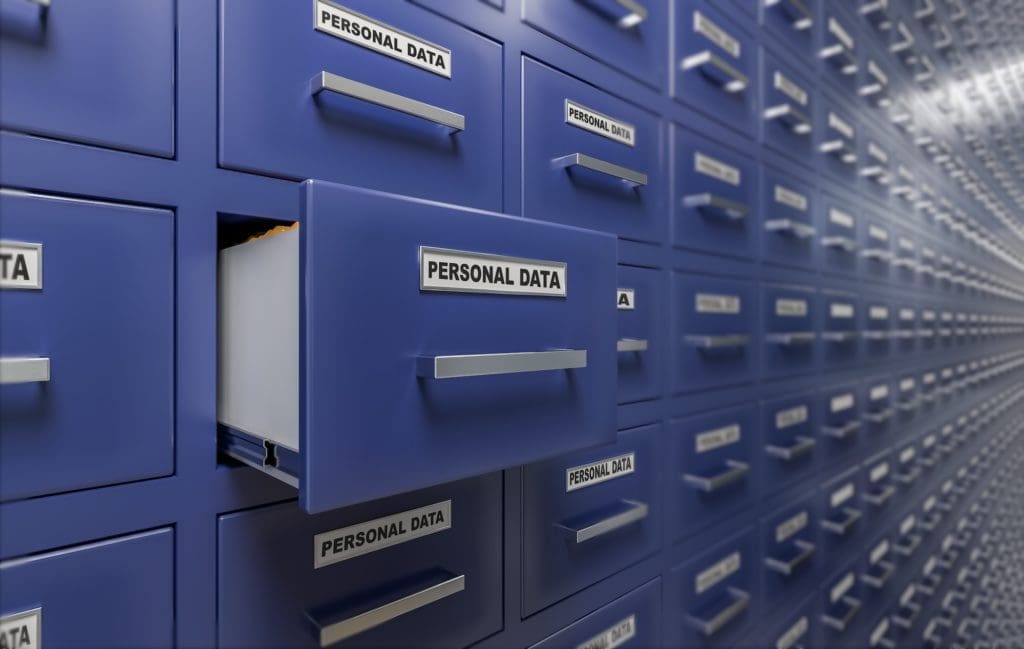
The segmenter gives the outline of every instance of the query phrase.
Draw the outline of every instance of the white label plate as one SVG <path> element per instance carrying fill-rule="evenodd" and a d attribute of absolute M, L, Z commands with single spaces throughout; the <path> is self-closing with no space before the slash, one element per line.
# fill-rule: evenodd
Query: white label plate
<path fill-rule="evenodd" d="M 805 405 L 795 407 L 777 412 L 775 416 L 776 429 L 783 429 L 806 422 L 808 419 L 808 407 Z"/>
<path fill-rule="evenodd" d="M 852 408 L 855 403 L 855 399 L 853 393 L 847 393 L 833 397 L 830 402 L 830 409 L 832 413 L 840 412 Z"/>
<path fill-rule="evenodd" d="M 733 315 L 741 313 L 741 300 L 739 296 L 698 293 L 695 297 L 695 308 L 698 313 L 721 314 Z"/>
<path fill-rule="evenodd" d="M 699 152 L 695 152 L 694 157 L 694 168 L 696 172 L 716 179 L 734 186 L 739 186 L 741 182 L 741 171 L 737 168 L 728 164 Z"/>
<path fill-rule="evenodd" d="M 622 645 L 632 639 L 636 633 L 636 618 L 634 614 L 630 616 L 614 625 L 608 629 L 578 645 L 575 649 L 614 649 Z"/>
<path fill-rule="evenodd" d="M 808 206 L 808 199 L 802 194 L 779 185 L 774 186 L 774 200 L 779 203 L 800 211 L 806 211 Z"/>
<path fill-rule="evenodd" d="M 806 91 L 779 71 L 774 71 L 773 87 L 778 90 L 803 106 L 807 106 L 808 96 Z"/>
<path fill-rule="evenodd" d="M 635 472 L 635 454 L 633 452 L 583 465 L 566 469 L 566 493 L 570 492 L 631 474 Z"/>
<path fill-rule="evenodd" d="M 782 543 L 806 527 L 808 523 L 808 514 L 805 510 L 801 512 L 777 525 L 775 532 L 775 537 L 776 543 Z"/>
<path fill-rule="evenodd" d="M 618 310 L 635 310 L 635 290 L 628 288 L 619 288 L 617 290 L 616 305 Z"/>
<path fill-rule="evenodd" d="M 35 290 L 42 289 L 42 244 L 22 242 L 7 240 L 0 240 L 0 289 L 24 289 Z"/>
<path fill-rule="evenodd" d="M 776 649 L 792 649 L 797 643 L 806 633 L 809 627 L 809 622 L 807 617 L 803 616 L 781 636 L 778 639 L 775 644 Z"/>
<path fill-rule="evenodd" d="M 314 535 L 314 569 L 320 568 L 449 529 L 452 525 L 451 512 L 451 499 L 415 509 Z"/>
<path fill-rule="evenodd" d="M 41 649 L 41 625 L 42 607 L 0 617 L 0 647 L 7 649 Z"/>
<path fill-rule="evenodd" d="M 698 595 L 703 593 L 739 570 L 741 566 L 741 556 L 739 552 L 734 552 L 714 564 L 697 575 L 695 579 L 695 590 Z"/>
<path fill-rule="evenodd" d="M 567 297 L 567 263 L 526 259 L 480 253 L 420 246 L 420 290 L 427 291 L 563 297 Z"/>
<path fill-rule="evenodd" d="M 314 29 L 402 62 L 450 79 L 452 75 L 452 64 L 451 51 L 363 15 L 324 0 L 316 0 L 314 15 Z"/>
<path fill-rule="evenodd" d="M 703 453 L 736 443 L 741 440 L 742 429 L 738 423 L 727 426 L 703 432 L 696 435 L 695 440 L 695 449 L 697 453 Z"/>
<path fill-rule="evenodd" d="M 805 300 L 789 299 L 777 299 L 775 303 L 775 310 L 776 316 L 783 317 L 806 317 L 808 312 L 808 305 Z"/>
<path fill-rule="evenodd" d="M 715 44 L 735 58 L 739 58 L 741 54 L 741 46 L 739 42 L 713 22 L 708 19 L 699 11 L 695 11 L 693 15 L 693 28 L 695 32 L 705 36 Z"/>
<path fill-rule="evenodd" d="M 636 135 L 634 125 L 620 121 L 567 99 L 565 99 L 565 123 L 599 135 L 608 139 L 630 146 L 635 146 Z"/>

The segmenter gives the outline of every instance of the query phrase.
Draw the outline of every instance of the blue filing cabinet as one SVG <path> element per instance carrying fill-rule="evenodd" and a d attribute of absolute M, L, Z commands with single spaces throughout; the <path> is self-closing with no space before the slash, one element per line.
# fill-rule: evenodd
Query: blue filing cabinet
<path fill-rule="evenodd" d="M 993 0 L 341 0 L 267 1 L 0 0 L 0 647 L 573 647 L 577 648 L 1011 646 L 1019 642 L 1024 376 L 1024 147 L 1021 12 Z"/>

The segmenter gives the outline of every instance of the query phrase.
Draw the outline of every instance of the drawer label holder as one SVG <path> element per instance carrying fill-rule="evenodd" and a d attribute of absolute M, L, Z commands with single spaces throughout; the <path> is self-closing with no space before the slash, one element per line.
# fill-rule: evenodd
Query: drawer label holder
<path fill-rule="evenodd" d="M 636 615 L 630 615 L 610 628 L 578 645 L 575 649 L 614 649 L 624 644 L 636 636 Z"/>
<path fill-rule="evenodd" d="M 567 263 L 561 262 L 529 259 L 421 246 L 419 250 L 420 276 L 420 290 L 425 291 L 563 297 L 567 297 Z"/>
<path fill-rule="evenodd" d="M 314 535 L 314 568 L 317 569 L 446 530 L 452 527 L 451 499 L 437 503 Z"/>
<path fill-rule="evenodd" d="M 322 0 L 316 0 L 314 8 L 314 29 L 378 53 L 449 79 L 453 76 L 451 50 L 434 44 L 336 4 Z"/>
<path fill-rule="evenodd" d="M 42 290 L 42 243 L 30 243 L 7 240 L 0 240 L 0 289 L 15 289 Z"/>
<path fill-rule="evenodd" d="M 611 140 L 630 146 L 635 146 L 636 133 L 633 125 L 615 119 L 570 100 L 565 99 L 565 123 L 599 135 Z"/>
<path fill-rule="evenodd" d="M 0 617 L 0 646 L 4 649 L 41 649 L 42 613 L 41 607 Z"/>
<path fill-rule="evenodd" d="M 572 467 L 566 470 L 566 489 L 567 493 L 625 476 L 635 472 L 635 453 L 631 452 L 584 465 Z"/>
<path fill-rule="evenodd" d="M 630 288 L 618 288 L 616 293 L 616 306 L 618 310 L 635 310 L 635 290 Z"/>

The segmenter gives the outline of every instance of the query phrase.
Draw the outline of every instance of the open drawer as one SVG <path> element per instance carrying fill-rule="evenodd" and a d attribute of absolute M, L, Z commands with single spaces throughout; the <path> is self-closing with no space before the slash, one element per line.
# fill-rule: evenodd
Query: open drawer
<path fill-rule="evenodd" d="M 616 439 L 616 310 L 610 298 L 617 286 L 616 243 L 612 235 L 308 180 L 303 186 L 300 227 L 221 250 L 219 277 L 219 411 L 221 451 L 299 488 L 300 506 L 311 513 L 391 495 L 561 454 Z"/>

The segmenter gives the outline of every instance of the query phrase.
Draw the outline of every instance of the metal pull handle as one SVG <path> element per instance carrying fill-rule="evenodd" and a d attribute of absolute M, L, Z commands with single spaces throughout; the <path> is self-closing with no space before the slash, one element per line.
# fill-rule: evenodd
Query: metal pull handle
<path fill-rule="evenodd" d="M 780 6 L 792 20 L 791 24 L 794 29 L 798 31 L 804 31 L 810 28 L 813 24 L 813 15 L 803 0 L 765 0 L 765 8 Z"/>
<path fill-rule="evenodd" d="M 764 116 L 766 120 L 778 120 L 789 128 L 794 134 L 803 135 L 811 133 L 813 128 L 811 118 L 804 113 L 800 111 L 791 104 L 787 103 L 778 105 L 767 108 L 764 112 Z"/>
<path fill-rule="evenodd" d="M 649 344 L 647 339 L 622 338 L 618 340 L 616 346 L 617 352 L 638 352 L 647 351 Z"/>
<path fill-rule="evenodd" d="M 792 543 L 798 550 L 797 554 L 787 560 L 783 560 L 768 556 L 765 559 L 766 567 L 788 578 L 794 574 L 797 569 L 811 559 L 816 552 L 816 548 L 814 544 L 798 539 Z"/>
<path fill-rule="evenodd" d="M 820 144 L 819 149 L 822 153 L 833 155 L 845 164 L 851 165 L 857 163 L 857 155 L 852 145 L 845 138 L 839 138 L 825 141 Z"/>
<path fill-rule="evenodd" d="M 687 57 L 681 62 L 681 66 L 684 71 L 697 69 L 705 76 L 717 84 L 726 92 L 732 94 L 744 91 L 749 85 L 748 77 L 710 50 L 705 50 Z"/>
<path fill-rule="evenodd" d="M 916 261 L 911 258 L 905 258 L 901 257 L 893 260 L 892 265 L 898 268 L 902 268 L 915 269 L 917 265 Z"/>
<path fill-rule="evenodd" d="M 920 406 L 920 398 L 914 398 L 913 399 L 909 399 L 898 402 L 897 406 L 901 411 L 908 412 L 915 410 Z"/>
<path fill-rule="evenodd" d="M 570 169 L 574 167 L 579 167 L 616 178 L 634 187 L 648 185 L 648 175 L 581 153 L 574 153 L 554 159 L 552 163 L 555 168 L 561 168 Z"/>
<path fill-rule="evenodd" d="M 834 331 L 826 331 L 822 333 L 822 338 L 827 341 L 834 343 L 846 343 L 854 341 L 859 337 L 859 332 L 850 330 Z"/>
<path fill-rule="evenodd" d="M 914 626 L 922 608 L 919 604 L 912 602 L 908 602 L 903 604 L 900 608 L 891 618 L 892 622 L 897 626 L 903 629 L 909 629 Z"/>
<path fill-rule="evenodd" d="M 689 485 L 706 493 L 712 493 L 745 478 L 750 470 L 749 464 L 740 461 L 726 460 L 726 469 L 711 476 L 705 476 L 687 473 L 683 475 L 683 480 Z"/>
<path fill-rule="evenodd" d="M 50 382 L 50 359 L 45 357 L 1 357 L 0 362 L 0 385 Z"/>
<path fill-rule="evenodd" d="M 811 452 L 816 447 L 816 440 L 810 437 L 802 436 L 796 436 L 793 444 L 789 446 L 766 445 L 765 449 L 768 454 L 783 461 L 790 462 Z"/>
<path fill-rule="evenodd" d="M 844 633 L 862 607 L 861 601 L 851 596 L 844 596 L 841 601 L 846 606 L 846 610 L 840 617 L 836 617 L 828 613 L 823 614 L 822 619 L 824 623 L 840 633 Z"/>
<path fill-rule="evenodd" d="M 863 337 L 867 340 L 872 341 L 884 341 L 890 338 L 892 334 L 888 331 L 875 329 L 869 329 L 862 332 Z"/>
<path fill-rule="evenodd" d="M 879 561 L 873 565 L 872 568 L 876 566 L 882 569 L 878 575 L 868 572 L 861 575 L 861 581 L 874 589 L 880 590 L 884 588 L 895 571 L 895 564 L 888 561 Z"/>
<path fill-rule="evenodd" d="M 619 28 L 626 29 L 632 28 L 646 20 L 648 15 L 647 8 L 633 0 L 578 0 L 589 6 L 599 13 L 612 19 Z"/>
<path fill-rule="evenodd" d="M 859 430 L 862 426 L 861 422 L 856 420 L 851 420 L 840 426 L 824 426 L 822 430 L 824 434 L 835 439 L 840 440 L 846 439 Z"/>
<path fill-rule="evenodd" d="M 646 503 L 624 499 L 617 504 L 615 512 L 595 522 L 580 525 L 566 524 L 558 524 L 557 526 L 569 534 L 576 544 L 580 544 L 636 523 L 646 518 L 649 513 L 649 507 Z"/>
<path fill-rule="evenodd" d="M 912 557 L 923 541 L 922 535 L 914 534 L 908 534 L 905 539 L 902 539 L 894 544 L 893 548 L 896 553 L 904 557 Z"/>
<path fill-rule="evenodd" d="M 750 335 L 744 335 L 738 334 L 736 335 L 685 335 L 684 340 L 690 345 L 705 350 L 728 349 L 733 349 L 743 347 L 749 344 Z"/>
<path fill-rule="evenodd" d="M 876 507 L 882 507 L 895 495 L 896 489 L 891 485 L 887 485 L 877 493 L 869 492 L 864 495 L 865 501 Z"/>
<path fill-rule="evenodd" d="M 893 416 L 894 412 L 892 408 L 886 408 L 876 411 L 868 411 L 864 413 L 863 417 L 870 422 L 876 424 L 881 424 L 887 422 Z"/>
<path fill-rule="evenodd" d="M 929 533 L 935 531 L 941 521 L 941 517 L 937 514 L 933 514 L 921 519 L 918 524 L 922 529 Z"/>
<path fill-rule="evenodd" d="M 744 219 L 749 211 L 748 207 L 742 203 L 707 193 L 702 193 L 683 197 L 683 205 L 687 207 L 697 209 L 703 213 L 723 218 L 730 221 L 736 221 Z"/>
<path fill-rule="evenodd" d="M 861 256 L 867 259 L 884 263 L 891 261 L 893 255 L 891 251 L 874 248 L 869 248 L 861 251 Z"/>
<path fill-rule="evenodd" d="M 318 633 L 319 644 L 321 648 L 330 646 L 388 622 L 421 608 L 463 591 L 465 587 L 465 575 L 458 575 L 432 585 L 424 589 L 361 613 L 332 623 L 323 623 L 315 618 L 313 621 Z"/>
<path fill-rule="evenodd" d="M 849 531 L 862 517 L 862 513 L 858 510 L 851 508 L 844 508 L 843 511 L 845 516 L 843 520 L 839 521 L 828 519 L 823 520 L 821 524 L 824 529 L 838 536 L 845 536 Z"/>
<path fill-rule="evenodd" d="M 771 232 L 788 235 L 792 236 L 799 239 L 805 239 L 811 237 L 816 233 L 816 229 L 812 226 L 787 218 L 780 219 L 772 219 L 765 221 L 765 229 Z"/>
<path fill-rule="evenodd" d="M 814 342 L 816 336 L 816 332 L 804 332 L 778 332 L 766 334 L 765 338 L 768 342 L 784 346 L 793 346 L 808 345 Z"/>
<path fill-rule="evenodd" d="M 880 165 L 872 165 L 861 168 L 857 173 L 862 177 L 870 178 L 883 185 L 890 183 L 890 178 L 884 166 Z"/>
<path fill-rule="evenodd" d="M 915 39 L 912 33 L 906 25 L 902 22 L 897 22 L 896 29 L 901 39 L 891 44 L 889 49 L 891 53 L 899 53 L 912 48 L 915 43 Z"/>
<path fill-rule="evenodd" d="M 443 379 L 509 374 L 527 372 L 566 370 L 587 367 L 587 351 L 567 349 L 550 351 L 440 356 L 425 356 L 417 358 L 417 375 L 422 378 Z"/>
<path fill-rule="evenodd" d="M 310 80 L 311 95 L 315 96 L 324 90 L 347 96 L 438 124 L 459 132 L 465 129 L 465 116 L 419 101 L 325 71 L 321 71 Z"/>
<path fill-rule="evenodd" d="M 914 11 L 914 17 L 920 21 L 927 21 L 934 17 L 936 9 L 933 0 L 922 0 L 922 8 Z"/>
<path fill-rule="evenodd" d="M 894 477 L 897 481 L 904 485 L 911 485 L 921 476 L 921 469 L 915 466 L 909 470 L 897 472 Z"/>
<path fill-rule="evenodd" d="M 709 618 L 701 618 L 688 613 L 686 619 L 688 624 L 696 629 L 706 637 L 712 636 L 745 611 L 749 605 L 750 597 L 748 593 L 739 589 L 731 587 L 727 591 L 731 601 L 724 608 Z"/>
<path fill-rule="evenodd" d="M 821 239 L 823 246 L 830 248 L 844 251 L 850 253 L 854 252 L 856 250 L 857 246 L 856 242 L 851 238 L 843 236 L 826 236 Z"/>
<path fill-rule="evenodd" d="M 857 73 L 858 67 L 856 56 L 853 51 L 848 48 L 842 43 L 837 41 L 821 50 L 819 54 L 820 58 L 829 61 L 839 69 L 840 73 L 847 77 Z"/>

